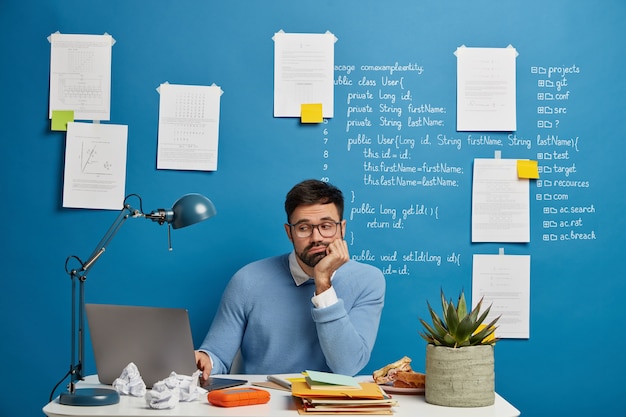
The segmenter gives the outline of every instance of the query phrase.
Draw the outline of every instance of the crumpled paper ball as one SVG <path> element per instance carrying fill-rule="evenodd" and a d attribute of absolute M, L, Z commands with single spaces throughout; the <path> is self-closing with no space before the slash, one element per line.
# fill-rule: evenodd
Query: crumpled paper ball
<path fill-rule="evenodd" d="M 178 375 L 173 371 L 169 377 L 154 384 L 153 388 L 145 394 L 146 402 L 150 408 L 161 409 L 173 408 L 181 401 L 186 402 L 196 400 L 199 396 L 199 389 L 198 382 L 200 371 L 197 371 L 191 376 Z"/>
<path fill-rule="evenodd" d="M 120 377 L 114 380 L 112 384 L 113 388 L 120 394 L 141 397 L 146 394 L 146 386 L 142 378 L 136 365 L 131 361 L 124 369 Z"/>

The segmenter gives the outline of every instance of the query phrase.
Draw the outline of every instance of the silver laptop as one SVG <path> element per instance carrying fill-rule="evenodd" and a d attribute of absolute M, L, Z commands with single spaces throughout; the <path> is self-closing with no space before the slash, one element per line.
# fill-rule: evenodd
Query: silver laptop
<path fill-rule="evenodd" d="M 192 375 L 196 370 L 194 348 L 188 313 L 186 309 L 96 304 L 86 304 L 87 317 L 99 381 L 103 384 L 110 384 L 121 375 L 125 367 L 132 362 L 137 366 L 140 374 L 147 387 L 151 388 L 157 382 L 166 378 L 173 372 L 182 375 Z M 248 381 L 220 378 L 209 378 L 209 383 L 202 386 L 209 390 L 244 384 Z"/>

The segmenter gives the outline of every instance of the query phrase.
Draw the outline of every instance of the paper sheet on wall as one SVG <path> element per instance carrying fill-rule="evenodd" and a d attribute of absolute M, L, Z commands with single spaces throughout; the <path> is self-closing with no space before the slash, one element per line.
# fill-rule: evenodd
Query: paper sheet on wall
<path fill-rule="evenodd" d="M 74 120 L 96 120 L 105 121 L 110 120 L 111 55 L 112 46 L 114 42 L 111 35 L 78 35 L 54 33 L 49 38 L 51 45 L 49 106 L 49 118 L 52 119 L 52 111 L 57 110 L 74 110 Z"/>
<path fill-rule="evenodd" d="M 517 53 L 516 49 L 510 46 L 506 48 L 471 48 L 463 46 L 457 49 L 455 53 L 457 57 L 457 131 L 516 131 L 516 75 L 515 64 Z"/>
<path fill-rule="evenodd" d="M 217 171 L 220 106 L 221 88 L 215 85 L 207 86 L 177 85 L 166 83 L 160 85 L 158 90 L 160 94 L 157 169 L 212 171 Z"/>
<path fill-rule="evenodd" d="M 491 255 L 473 254 L 472 300 L 473 308 L 483 296 L 484 297 L 481 312 L 491 305 L 490 311 L 485 323 L 487 324 L 497 317 L 501 316 L 496 325 L 496 338 L 529 338 L 530 292 L 530 255 Z"/>
<path fill-rule="evenodd" d="M 128 127 L 124 125 L 81 123 L 69 122 L 67 126 L 63 195 L 63 207 L 121 210 L 125 196 L 125 187 L 127 144 Z"/>
<path fill-rule="evenodd" d="M 281 31 L 274 34 L 274 117 L 301 117 L 302 109 L 302 104 L 321 103 L 323 118 L 332 118 L 334 114 L 334 44 L 337 39 L 332 33 L 318 34 L 305 34 L 285 33 Z"/>
<path fill-rule="evenodd" d="M 529 183 L 528 179 L 519 178 L 517 172 L 517 160 L 511 159 L 484 159 L 478 158 L 474 160 L 472 195 L 472 242 L 530 242 L 530 204 Z"/>

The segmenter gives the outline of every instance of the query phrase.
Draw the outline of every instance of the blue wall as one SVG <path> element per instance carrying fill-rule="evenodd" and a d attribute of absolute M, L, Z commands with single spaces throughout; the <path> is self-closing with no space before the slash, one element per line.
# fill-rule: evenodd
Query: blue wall
<path fill-rule="evenodd" d="M 449 294 L 471 289 L 471 259 L 473 253 L 496 253 L 500 246 L 509 254 L 531 254 L 531 327 L 529 340 L 502 340 L 496 346 L 496 390 L 527 416 L 623 414 L 625 362 L 620 359 L 625 340 L 622 298 L 626 285 L 624 277 L 624 145 L 626 80 L 620 42 L 625 38 L 626 4 L 622 0 L 494 1 L 431 0 L 351 1 L 146 1 L 4 0 L 0 2 L 1 56 L 0 118 L 4 148 L 0 155 L 0 180 L 5 212 L 0 289 L 2 392 L 9 393 L 0 404 L 0 416 L 39 415 L 54 385 L 69 367 L 70 283 L 63 266 L 67 255 L 87 256 L 115 217 L 114 211 L 61 208 L 65 134 L 49 130 L 48 110 L 50 33 L 111 34 L 117 42 L 113 45 L 111 123 L 129 125 L 126 192 L 141 194 L 146 211 L 167 206 L 185 192 L 208 194 L 218 208 L 218 216 L 202 224 L 173 232 L 173 252 L 167 252 L 167 230 L 143 221 L 127 222 L 91 273 L 86 286 L 88 302 L 185 307 L 189 310 L 196 344 L 204 337 L 222 290 L 231 274 L 247 262 L 291 249 L 282 231 L 284 194 L 298 179 L 327 177 L 347 192 L 349 210 L 367 203 L 401 210 L 417 203 L 438 210 L 439 216 L 410 217 L 400 231 L 367 228 L 373 216 L 356 216 L 350 224 L 352 255 L 370 250 L 375 265 L 397 271 L 407 266 L 409 274 L 387 273 L 388 295 L 378 340 L 366 373 L 404 355 L 412 356 L 416 369 L 423 369 L 425 345 L 418 335 L 418 317 L 426 317 L 425 300 L 436 301 L 441 287 Z M 360 66 L 416 63 L 424 67 L 423 75 L 407 74 L 405 80 L 417 103 L 447 107 L 440 126 L 394 132 L 385 127 L 346 132 L 346 123 L 361 116 L 348 114 L 347 94 L 363 90 L 340 83 L 336 86 L 335 117 L 323 125 L 301 126 L 296 119 L 273 119 L 273 34 L 281 29 L 286 32 L 319 33 L 329 30 L 336 35 L 335 64 L 356 66 L 354 73 L 336 72 L 357 82 L 363 75 L 380 81 L 381 74 L 364 73 Z M 579 146 L 560 167 L 576 165 L 577 172 L 566 178 L 589 182 L 589 187 L 540 189 L 535 181 L 531 185 L 531 243 L 521 245 L 470 244 L 471 172 L 474 157 L 492 157 L 498 149 L 504 158 L 537 158 L 538 154 L 558 149 L 537 144 L 535 138 L 551 136 L 579 139 Z M 508 146 L 506 133 L 488 133 L 504 146 L 468 146 L 465 133 L 455 131 L 456 47 L 462 46 L 503 47 L 512 44 L 517 50 L 518 138 L 532 138 L 532 147 Z M 219 85 L 224 92 L 221 101 L 219 168 L 215 173 L 155 170 L 159 85 L 165 81 L 176 84 Z M 348 138 L 359 133 L 435 138 L 439 134 L 464 138 L 461 149 L 434 145 L 409 148 L 412 165 L 445 163 L 463 168 L 456 188 L 386 188 L 365 186 L 362 149 L 347 149 Z M 554 123 L 551 131 L 539 127 L 538 79 L 533 67 L 578 68 L 579 72 L 568 75 L 566 114 L 544 118 Z M 461 255 L 458 264 L 384 261 L 379 256 L 408 250 Z M 549 208 L 591 207 L 596 213 L 550 215 Z M 573 232 L 594 233 L 595 240 L 561 240 Z M 546 193 L 568 198 L 552 204 L 535 196 Z M 371 120 L 379 121 L 379 98 L 373 98 Z M 94 372 L 91 348 L 88 344 L 87 374 Z M 573 228 L 559 223 L 580 218 L 582 224 Z M 543 179 L 567 179 L 553 173 Z"/>

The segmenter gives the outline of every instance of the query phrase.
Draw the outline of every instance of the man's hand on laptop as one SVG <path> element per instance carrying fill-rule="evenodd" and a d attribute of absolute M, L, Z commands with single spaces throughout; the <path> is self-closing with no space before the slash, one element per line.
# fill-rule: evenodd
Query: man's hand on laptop
<path fill-rule="evenodd" d="M 202 371 L 201 380 L 202 385 L 206 381 L 211 373 L 212 367 L 212 362 L 208 354 L 202 351 L 195 351 L 195 356 L 197 368 Z"/>

